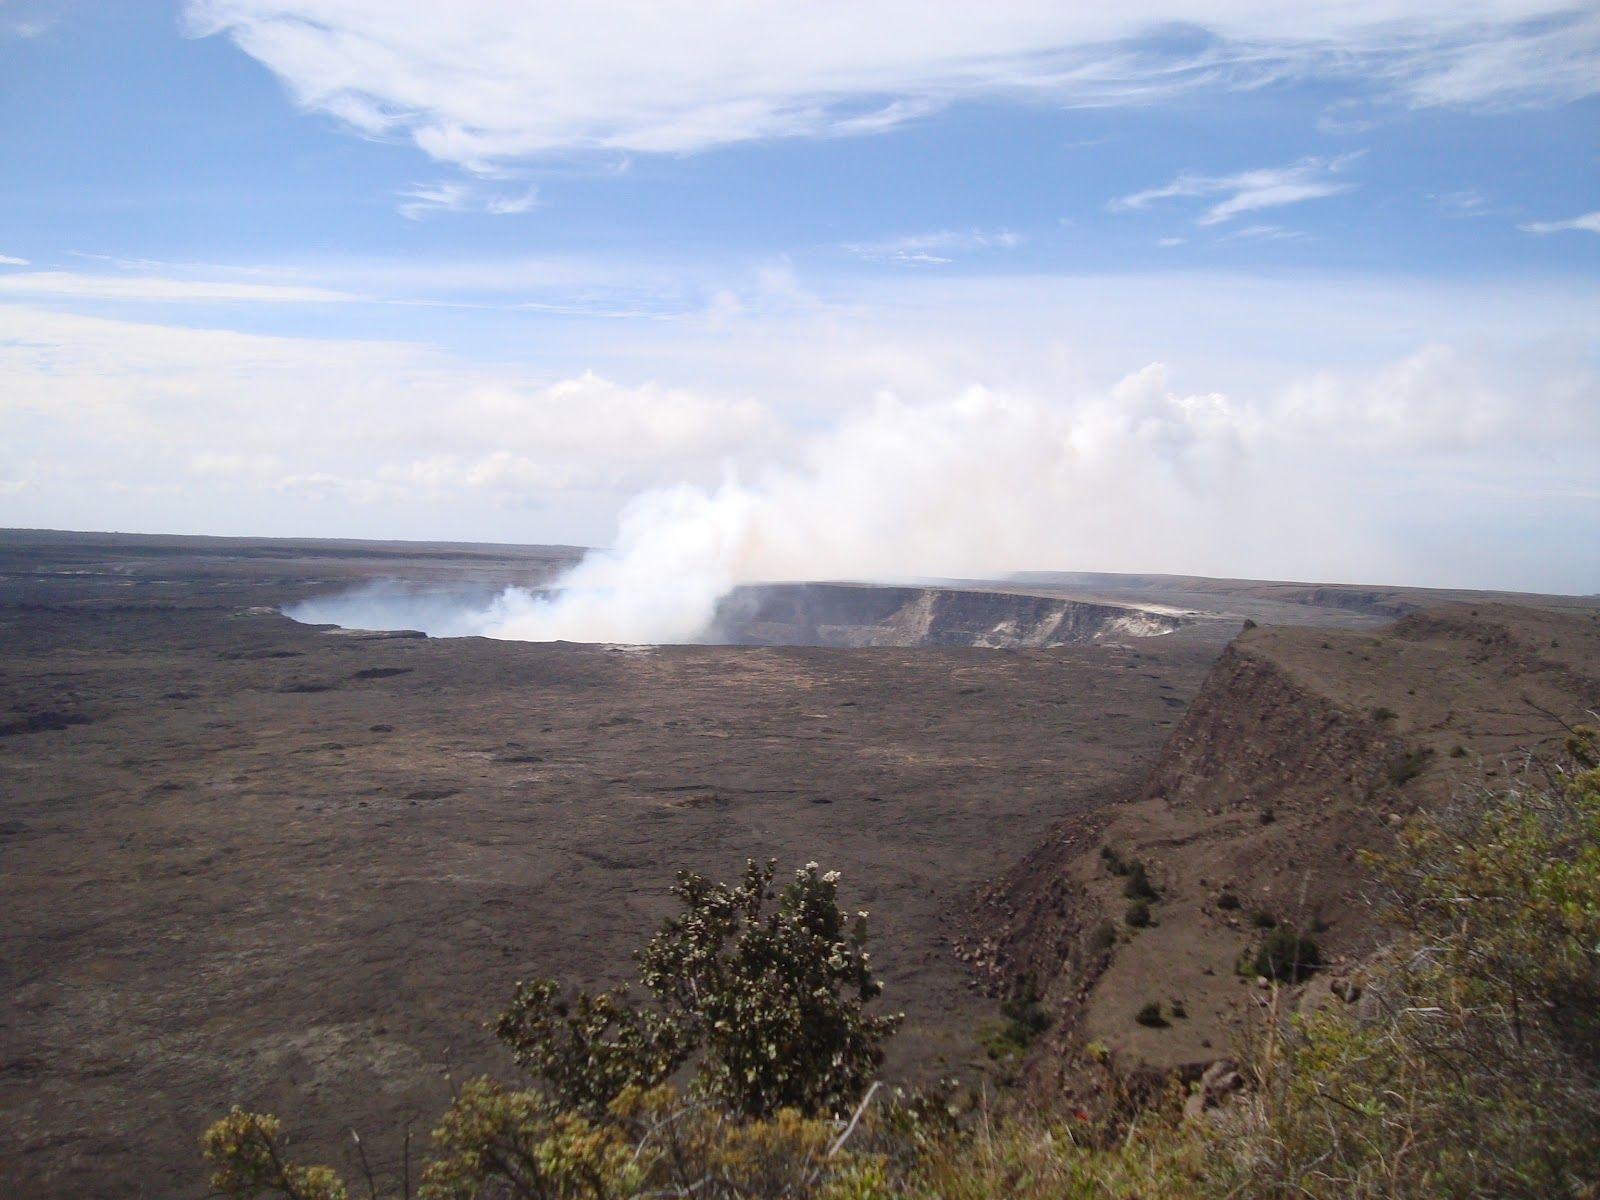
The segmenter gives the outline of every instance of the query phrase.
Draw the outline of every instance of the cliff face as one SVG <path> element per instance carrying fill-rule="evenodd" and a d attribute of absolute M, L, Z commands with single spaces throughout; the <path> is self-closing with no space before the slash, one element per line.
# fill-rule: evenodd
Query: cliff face
<path fill-rule="evenodd" d="M 1193 705 L 1162 751 L 1142 790 L 1142 798 L 1161 800 L 1212 815 L 1241 811 L 1254 815 L 1334 801 L 1369 782 L 1385 756 L 1399 749 L 1377 720 L 1341 704 L 1297 679 L 1269 655 L 1236 642 L 1225 651 Z"/>
<path fill-rule="evenodd" d="M 1300 628 L 1250 629 L 1225 652 L 1148 773 L 1112 804 L 1066 823 L 985 895 L 966 954 L 997 991 L 1016 991 L 1026 979 L 1041 990 L 1057 1024 L 1032 1068 L 1043 1083 L 1068 1077 L 1074 1048 L 1093 1038 L 1126 1064 L 1172 1069 L 1216 1059 L 1233 1043 L 1255 982 L 1234 969 L 1271 920 L 1313 933 L 1337 974 L 1371 947 L 1374 936 L 1358 850 L 1387 846 L 1406 814 L 1444 800 L 1453 789 L 1514 770 L 1512 755 L 1554 753 L 1568 723 L 1600 706 L 1600 613 L 1486 607 L 1449 607 L 1410 616 L 1377 633 Z M 1149 903 L 1150 925 L 1131 926 L 1126 869 L 1141 864 L 1160 895 Z M 1148 1001 L 1186 1013 L 1162 1029 L 1138 1025 L 1131 1016 Z"/>
<path fill-rule="evenodd" d="M 708 641 L 740 645 L 808 645 L 838 647 L 889 646 L 950 646 L 1047 648 L 1162 635 L 1177 630 L 1185 618 L 1167 611 L 1002 592 L 938 588 L 799 583 L 753 586 L 738 589 L 720 604 Z"/>

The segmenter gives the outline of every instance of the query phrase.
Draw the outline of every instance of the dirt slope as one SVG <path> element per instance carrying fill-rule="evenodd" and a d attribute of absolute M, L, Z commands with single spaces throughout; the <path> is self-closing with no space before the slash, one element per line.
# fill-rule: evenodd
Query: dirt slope
<path fill-rule="evenodd" d="M 1380 631 L 1280 628 L 1248 630 L 1225 652 L 1139 790 L 1125 803 L 1071 818 L 987 895 L 969 952 L 998 988 L 1014 987 L 1027 974 L 1042 982 L 1057 1025 L 1033 1067 L 1042 1082 L 1069 1078 L 1073 1047 L 1098 1039 L 1124 1064 L 1180 1069 L 1217 1058 L 1229 1046 L 1254 983 L 1234 970 L 1241 953 L 1262 936 L 1255 913 L 1310 930 L 1335 962 L 1324 981 L 1369 944 L 1358 901 L 1365 883 L 1357 850 L 1384 845 L 1405 815 L 1447 797 L 1453 787 L 1504 774 L 1526 750 L 1554 750 L 1569 723 L 1600 706 L 1600 613 L 1462 604 L 1416 613 Z M 1161 894 L 1148 929 L 1127 926 L 1126 879 L 1108 869 L 1103 846 L 1126 862 L 1142 861 Z M 1134 1012 L 1151 1000 L 1170 1010 L 1176 999 L 1188 1015 L 1156 1029 L 1133 1022 Z M 1218 906 L 1224 892 L 1238 898 L 1238 907 Z"/>

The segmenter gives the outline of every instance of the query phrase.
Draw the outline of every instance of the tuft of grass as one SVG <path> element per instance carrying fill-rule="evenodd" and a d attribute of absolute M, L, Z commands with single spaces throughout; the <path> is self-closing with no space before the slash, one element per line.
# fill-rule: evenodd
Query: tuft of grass
<path fill-rule="evenodd" d="M 1100 856 L 1110 873 L 1116 876 L 1126 876 L 1129 872 L 1129 864 L 1122 859 L 1118 851 L 1109 844 L 1104 844 L 1100 849 Z"/>
<path fill-rule="evenodd" d="M 1086 952 L 1089 957 L 1096 958 L 1113 947 L 1117 941 L 1116 927 L 1108 920 L 1101 920 L 1090 932 L 1086 941 Z"/>
<path fill-rule="evenodd" d="M 1160 894 L 1150 880 L 1143 863 L 1136 861 L 1130 864 L 1123 890 L 1124 897 L 1133 900 L 1155 901 Z"/>
<path fill-rule="evenodd" d="M 1153 1028 L 1167 1028 L 1168 1022 L 1163 1015 L 1160 1004 L 1154 1001 L 1145 1003 L 1136 1013 L 1133 1019 L 1140 1025 Z"/>
<path fill-rule="evenodd" d="M 1124 915 L 1124 921 L 1130 928 L 1146 928 L 1152 923 L 1152 916 L 1149 904 L 1142 900 L 1131 903 L 1127 908 Z"/>
<path fill-rule="evenodd" d="M 1404 753 L 1385 765 L 1384 778 L 1390 787 L 1398 789 L 1423 772 L 1432 754 L 1431 748 L 1421 748 Z"/>

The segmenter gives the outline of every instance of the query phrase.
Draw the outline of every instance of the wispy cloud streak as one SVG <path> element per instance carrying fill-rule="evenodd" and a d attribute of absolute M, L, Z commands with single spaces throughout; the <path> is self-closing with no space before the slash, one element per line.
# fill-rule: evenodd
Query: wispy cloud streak
<path fill-rule="evenodd" d="M 578 153 L 686 153 L 754 139 L 881 133 L 962 100 L 993 99 L 1107 106 L 1146 104 L 1200 89 L 1252 88 L 1290 78 L 1334 80 L 1366 97 L 1416 106 L 1500 107 L 1559 103 L 1600 91 L 1600 13 L 1570 0 L 1384 0 L 1295 6 L 1261 0 L 1167 0 L 1119 7 L 993 0 L 979 5 L 928 5 L 917 0 L 868 0 L 824 6 L 764 2 L 708 6 L 700 0 L 606 1 L 561 5 L 494 0 L 188 0 L 188 25 L 196 35 L 225 35 L 281 77 L 304 108 L 331 114 L 368 137 L 409 137 L 431 157 L 487 174 L 509 162 Z M 1175 27 L 1197 36 L 1172 39 Z"/>
<path fill-rule="evenodd" d="M 1357 185 L 1334 177 L 1360 155 L 1352 154 L 1332 158 L 1308 157 L 1286 166 L 1254 169 L 1226 175 L 1209 175 L 1185 170 L 1166 185 L 1136 192 L 1110 202 L 1111 211 L 1134 211 L 1146 209 L 1161 201 L 1180 198 L 1190 199 L 1220 197 L 1195 218 L 1195 223 L 1202 226 L 1218 225 L 1244 214 L 1337 195 L 1351 190 Z"/>
<path fill-rule="evenodd" d="M 1518 228 L 1526 232 L 1543 235 L 1579 231 L 1600 234 L 1600 211 L 1595 211 L 1564 220 L 1539 221 L 1522 224 Z"/>

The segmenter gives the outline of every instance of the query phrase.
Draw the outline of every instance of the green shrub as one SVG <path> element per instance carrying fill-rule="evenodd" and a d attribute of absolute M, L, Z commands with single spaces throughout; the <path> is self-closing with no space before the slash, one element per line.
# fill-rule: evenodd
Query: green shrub
<path fill-rule="evenodd" d="M 1274 928 L 1255 953 L 1253 964 L 1256 974 L 1278 982 L 1298 982 L 1316 971 L 1322 964 L 1320 949 L 1312 939 L 1287 926 Z"/>
<path fill-rule="evenodd" d="M 828 1118 L 850 1111 L 883 1061 L 882 1045 L 901 1018 L 869 1015 L 864 1007 L 880 994 L 865 949 L 865 912 L 849 918 L 837 904 L 837 874 L 808 865 L 782 890 L 772 888 L 775 865 L 750 862 L 738 885 L 713 884 L 695 873 L 681 874 L 673 891 L 681 907 L 638 955 L 642 982 L 655 1004 L 636 1006 L 622 989 L 567 998 L 550 980 L 520 985 L 496 1031 L 543 1090 L 510 1091 L 488 1079 L 466 1084 L 434 1133 L 437 1155 L 425 1174 L 418 1200 L 488 1200 L 492 1197 L 593 1200 L 650 1195 L 709 1198 L 788 1197 L 797 1179 L 813 1190 L 852 1162 L 826 1153 L 838 1130 Z M 275 1194 L 291 1200 L 347 1200 L 347 1187 L 329 1167 L 295 1165 L 286 1157 L 275 1117 L 236 1110 L 207 1130 L 203 1143 L 215 1190 L 232 1200 Z M 1016 1010 L 1014 1022 L 1033 1030 L 1042 1019 L 1035 994 Z M 691 1095 L 683 1099 L 663 1079 L 692 1063 Z"/>
<path fill-rule="evenodd" d="M 1238 910 L 1243 905 L 1239 897 L 1230 890 L 1224 889 L 1219 895 L 1216 902 L 1217 906 L 1220 910 L 1229 911 Z"/>
<path fill-rule="evenodd" d="M 1287 1032 L 1269 1056 L 1274 1070 L 1263 1074 L 1254 1132 L 1245 1135 L 1239 1195 L 1304 1196 L 1312 1200 L 1424 1200 L 1436 1196 L 1535 1199 L 1600 1195 L 1600 775 L 1575 755 L 1564 771 L 1538 765 L 1539 775 L 1493 792 L 1459 796 L 1447 809 L 1408 824 L 1393 854 L 1368 857 L 1388 889 L 1384 916 L 1399 940 L 1375 965 L 1375 1006 L 1332 1006 Z"/>
<path fill-rule="evenodd" d="M 990 1057 L 998 1060 L 1020 1059 L 1050 1026 L 1051 1018 L 1044 1006 L 1035 975 L 1025 975 L 1014 993 L 1002 1002 L 1000 1009 L 1005 1020 L 1003 1024 L 989 1031 L 983 1039 Z"/>
<path fill-rule="evenodd" d="M 1124 923 L 1132 928 L 1144 928 L 1150 926 L 1152 919 L 1151 909 L 1148 903 L 1142 900 L 1131 903 L 1127 908 L 1124 915 Z"/>

